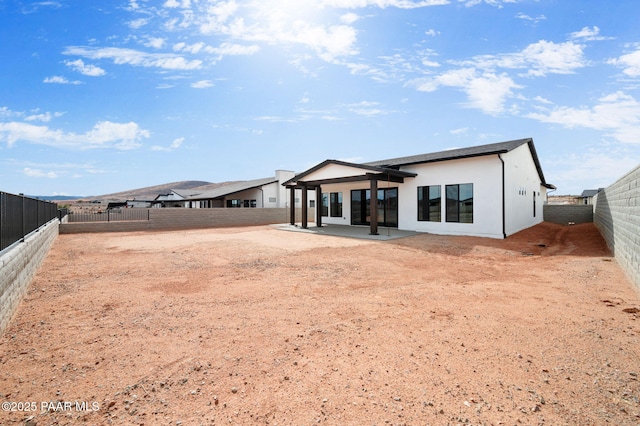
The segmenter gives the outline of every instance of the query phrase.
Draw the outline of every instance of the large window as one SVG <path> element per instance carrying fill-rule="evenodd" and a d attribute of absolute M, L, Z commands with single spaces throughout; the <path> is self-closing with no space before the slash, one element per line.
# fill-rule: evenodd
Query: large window
<path fill-rule="evenodd" d="M 441 222 L 441 186 L 437 185 L 438 186 L 430 186 L 418 187 L 418 221 L 428 221 Z"/>
<path fill-rule="evenodd" d="M 378 189 L 376 202 L 377 208 L 378 224 L 383 226 L 394 227 L 398 227 L 398 188 L 388 188 L 386 189 Z M 369 225 L 371 220 L 370 205 L 371 195 L 370 190 L 351 190 L 351 225 Z"/>
<path fill-rule="evenodd" d="M 330 217 L 342 217 L 342 211 L 343 203 L 342 192 L 331 192 L 330 195 Z"/>
<path fill-rule="evenodd" d="M 322 193 L 321 204 L 321 216 L 326 217 L 329 215 L 329 200 L 328 193 Z"/>
<path fill-rule="evenodd" d="M 455 185 L 446 185 L 446 222 L 473 223 L 473 184 L 459 184 Z"/>

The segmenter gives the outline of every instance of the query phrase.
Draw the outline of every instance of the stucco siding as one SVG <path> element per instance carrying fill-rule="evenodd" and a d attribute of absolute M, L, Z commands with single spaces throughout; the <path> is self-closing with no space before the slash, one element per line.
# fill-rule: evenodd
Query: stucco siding
<path fill-rule="evenodd" d="M 543 222 L 543 206 L 546 199 L 546 189 L 541 186 L 541 182 L 527 143 L 501 156 L 505 164 L 505 208 L 506 212 L 505 229 L 507 236 Z M 535 201 L 535 216 L 534 213 L 534 199 Z"/>
<path fill-rule="evenodd" d="M 305 176 L 304 181 L 312 181 L 316 180 L 337 178 L 341 177 L 356 176 L 360 176 L 365 174 L 368 170 L 360 168 L 347 166 L 340 164 L 329 164 L 324 167 Z"/>
<path fill-rule="evenodd" d="M 447 235 L 466 235 L 496 238 L 502 238 L 501 201 L 501 189 L 502 173 L 501 164 L 497 156 L 480 157 L 423 164 L 401 168 L 402 171 L 417 173 L 418 177 L 405 179 L 405 183 L 400 187 L 399 196 L 400 201 L 399 224 L 400 229 L 412 230 Z M 446 185 L 462 184 L 473 183 L 473 223 L 455 223 L 446 221 Z M 417 199 L 418 187 L 436 185 L 441 186 L 441 218 L 441 222 L 418 221 L 418 203 Z"/>

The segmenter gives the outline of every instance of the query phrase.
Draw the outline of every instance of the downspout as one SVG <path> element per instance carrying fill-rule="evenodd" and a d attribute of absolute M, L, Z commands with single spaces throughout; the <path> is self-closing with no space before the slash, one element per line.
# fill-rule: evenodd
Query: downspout
<path fill-rule="evenodd" d="M 505 185 L 505 165 L 504 161 L 501 156 L 501 154 L 498 154 L 498 158 L 499 158 L 502 164 L 502 228 L 503 238 L 507 239 L 506 230 L 506 216 Z"/>

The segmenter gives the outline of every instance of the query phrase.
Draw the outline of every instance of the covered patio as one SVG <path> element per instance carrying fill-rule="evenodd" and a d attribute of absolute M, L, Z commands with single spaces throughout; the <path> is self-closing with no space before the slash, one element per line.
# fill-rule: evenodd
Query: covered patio
<path fill-rule="evenodd" d="M 336 160 L 327 160 L 314 167 L 295 176 L 284 184 L 290 191 L 290 200 L 289 204 L 291 211 L 290 225 L 295 225 L 295 189 L 301 189 L 302 218 L 301 229 L 308 229 L 308 190 L 316 191 L 316 201 L 320 202 L 322 198 L 322 186 L 332 184 L 369 181 L 370 194 L 377 194 L 379 186 L 378 182 L 385 182 L 404 183 L 405 178 L 415 177 L 416 173 L 406 172 L 391 168 L 357 164 Z M 371 195 L 369 208 L 370 216 L 369 235 L 379 235 L 379 231 L 377 197 Z M 322 228 L 322 208 L 316 208 L 315 224 L 317 228 Z"/>

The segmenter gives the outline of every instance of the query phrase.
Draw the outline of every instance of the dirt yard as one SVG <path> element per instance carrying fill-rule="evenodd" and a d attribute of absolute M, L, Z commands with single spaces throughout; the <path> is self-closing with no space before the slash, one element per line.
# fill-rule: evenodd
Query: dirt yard
<path fill-rule="evenodd" d="M 1 425 L 207 425 L 238 424 L 301 425 L 640 425 L 640 298 L 592 224 L 565 227 L 545 223 L 503 240 L 424 235 L 383 242 L 306 234 L 261 227 L 153 233 L 59 235 L 13 320 L 0 339 L 0 401 L 4 402 L 0 418 Z"/>

